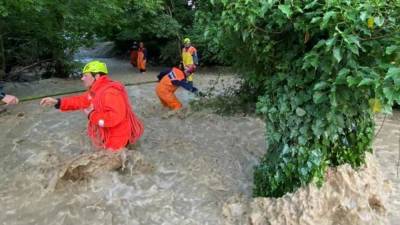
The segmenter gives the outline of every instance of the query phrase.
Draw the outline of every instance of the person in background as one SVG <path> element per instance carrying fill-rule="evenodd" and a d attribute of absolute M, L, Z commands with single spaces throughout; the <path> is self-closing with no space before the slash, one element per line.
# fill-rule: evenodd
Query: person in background
<path fill-rule="evenodd" d="M 130 50 L 130 62 L 133 67 L 137 67 L 138 50 L 138 46 L 136 41 L 135 41 L 132 46 Z"/>
<path fill-rule="evenodd" d="M 196 69 L 199 63 L 198 61 L 198 57 L 196 48 L 192 46 L 191 42 L 189 38 L 185 38 L 183 41 L 184 46 L 182 49 L 182 62 L 185 70 L 193 71 L 188 75 L 187 80 L 189 83 L 193 83 L 193 76 Z"/>
<path fill-rule="evenodd" d="M 139 46 L 137 58 L 137 67 L 141 73 L 147 72 L 146 71 L 147 53 L 147 49 L 144 47 L 144 43 L 140 41 Z"/>
<path fill-rule="evenodd" d="M 156 93 L 160 100 L 163 105 L 173 110 L 178 110 L 182 108 L 182 104 L 177 98 L 174 93 L 180 87 L 181 87 L 193 93 L 198 93 L 198 89 L 192 86 L 192 84 L 188 83 L 186 79 L 188 74 L 190 74 L 193 72 L 190 70 L 183 70 L 183 65 L 181 64 L 180 68 L 175 67 L 164 70 L 159 73 L 158 78 L 159 82 L 156 87 Z"/>

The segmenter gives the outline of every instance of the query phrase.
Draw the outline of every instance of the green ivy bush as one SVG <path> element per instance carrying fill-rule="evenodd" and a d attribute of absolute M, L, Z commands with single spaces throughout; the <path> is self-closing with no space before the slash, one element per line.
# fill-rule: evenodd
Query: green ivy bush
<path fill-rule="evenodd" d="M 203 21 L 206 27 L 206 34 L 225 47 L 224 52 L 231 57 L 232 64 L 242 71 L 247 82 L 258 90 L 259 99 L 257 105 L 257 111 L 265 117 L 266 129 L 267 153 L 255 170 L 254 175 L 254 196 L 267 196 L 278 197 L 310 182 L 322 183 L 328 167 L 348 163 L 356 168 L 364 163 L 365 152 L 370 151 L 374 132 L 374 117 L 371 103 L 376 110 L 381 103 L 384 112 L 389 113 L 393 104 L 400 102 L 400 70 L 398 62 L 400 26 L 400 0 L 331 0 L 327 1 L 311 0 L 296 1 L 258 0 L 211 0 L 210 4 L 221 10 L 216 19 Z"/>

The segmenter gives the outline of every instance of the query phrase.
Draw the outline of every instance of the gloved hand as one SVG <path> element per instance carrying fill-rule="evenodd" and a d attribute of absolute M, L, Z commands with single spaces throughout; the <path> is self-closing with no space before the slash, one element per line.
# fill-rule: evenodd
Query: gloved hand
<path fill-rule="evenodd" d="M 200 91 L 198 93 L 199 98 L 200 97 L 205 97 L 206 95 L 206 94 Z"/>
<path fill-rule="evenodd" d="M 205 94 L 202 92 L 197 90 L 196 92 L 192 92 L 198 97 L 205 97 Z"/>
<path fill-rule="evenodd" d="M 195 87 L 192 87 L 192 91 L 190 92 L 195 93 L 199 92 L 197 91 L 199 90 Z"/>

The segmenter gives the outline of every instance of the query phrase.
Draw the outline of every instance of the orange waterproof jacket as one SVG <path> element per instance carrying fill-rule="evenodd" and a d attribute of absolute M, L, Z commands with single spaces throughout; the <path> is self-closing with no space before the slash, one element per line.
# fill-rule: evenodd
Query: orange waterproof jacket
<path fill-rule="evenodd" d="M 171 82 L 174 81 L 181 81 L 185 79 L 185 75 L 183 71 L 178 68 L 174 67 L 173 67 L 170 73 L 166 74 L 160 81 L 159 85 L 162 86 L 174 87 L 174 91 L 178 88 Z"/>
<path fill-rule="evenodd" d="M 89 115 L 88 130 L 88 135 L 96 146 L 102 147 L 112 151 L 116 151 L 121 149 L 129 143 L 135 143 L 143 133 L 143 126 L 132 110 L 128 96 L 123 84 L 113 81 L 106 76 L 102 76 L 95 81 L 90 90 L 81 95 L 61 98 L 60 101 L 60 111 L 69 111 L 83 109 L 90 107 L 91 104 L 94 109 Z"/>

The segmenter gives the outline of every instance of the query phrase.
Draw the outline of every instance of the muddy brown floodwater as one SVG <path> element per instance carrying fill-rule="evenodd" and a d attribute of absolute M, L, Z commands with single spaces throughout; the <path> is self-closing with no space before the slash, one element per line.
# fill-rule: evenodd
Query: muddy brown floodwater
<path fill-rule="evenodd" d="M 60 224 L 149 225 L 158 224 L 169 225 L 213 225 L 228 224 L 226 204 L 238 195 L 242 201 L 251 201 L 253 167 L 265 152 L 264 123 L 261 119 L 247 116 L 221 116 L 205 111 L 194 112 L 190 110 L 178 115 L 168 115 L 166 110 L 162 108 L 154 92 L 155 84 L 127 87 L 135 111 L 145 124 L 145 132 L 131 155 L 132 167 L 122 172 L 104 172 L 94 178 L 78 181 L 65 181 L 52 188 L 49 183 L 63 162 L 80 154 L 92 151 L 90 144 L 85 135 L 86 117 L 82 112 L 62 113 L 52 109 L 38 107 L 38 101 L 25 102 L 19 105 L 9 107 L 0 114 L 0 225 Z M 392 182 L 391 205 L 388 209 L 390 224 L 397 225 L 399 220 L 400 198 L 398 194 L 399 179 L 396 175 L 400 123 L 397 114 L 388 118 L 374 145 L 376 158 L 386 178 Z M 7 85 L 7 90 L 23 97 L 72 90 L 81 88 L 79 80 L 50 79 L 24 84 Z M 144 75 L 138 74 L 126 61 L 114 59 L 104 59 L 109 64 L 111 76 L 115 79 L 130 83 L 144 81 L 154 80 L 158 70 L 151 70 Z M 216 80 L 216 73 L 199 71 L 194 82 L 201 89 L 205 89 L 211 80 Z M 177 94 L 185 106 L 195 97 L 190 93 L 179 89 Z M 377 117 L 378 125 L 382 117 Z"/>

